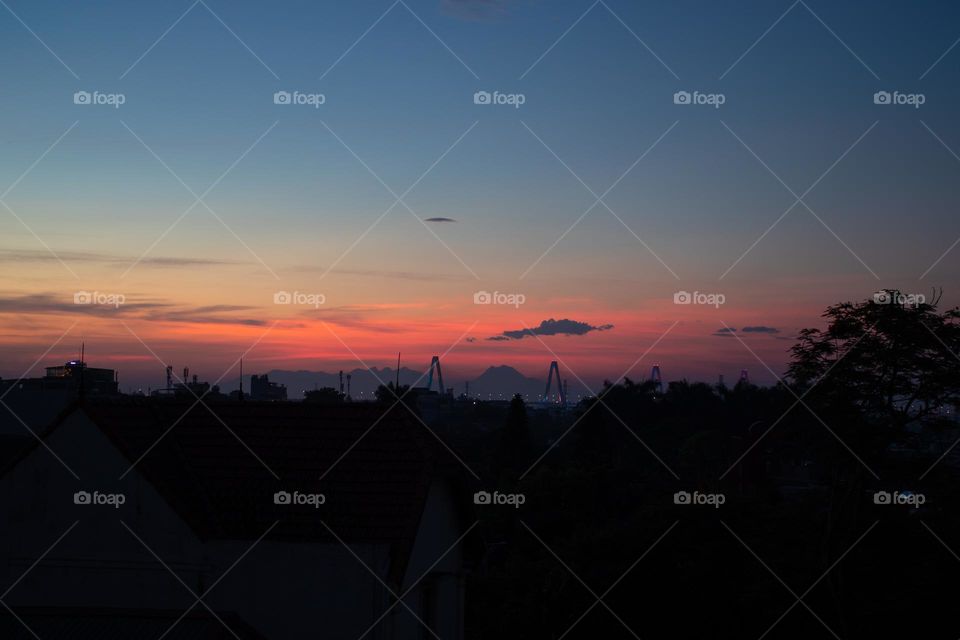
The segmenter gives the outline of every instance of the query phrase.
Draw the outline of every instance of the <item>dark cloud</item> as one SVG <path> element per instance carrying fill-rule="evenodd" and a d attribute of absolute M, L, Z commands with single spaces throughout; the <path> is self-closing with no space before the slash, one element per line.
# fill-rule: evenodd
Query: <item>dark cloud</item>
<path fill-rule="evenodd" d="M 779 330 L 775 328 L 766 326 L 746 326 L 748 327 L 743 327 L 742 331 L 745 333 L 759 333 L 772 334 L 779 333 Z"/>
<path fill-rule="evenodd" d="M 733 336 L 737 329 L 728 327 L 724 327 L 716 330 L 713 335 L 719 337 L 728 337 Z"/>
<path fill-rule="evenodd" d="M 611 324 L 596 326 L 583 322 L 566 319 L 552 319 L 542 321 L 538 327 L 504 331 L 501 335 L 491 337 L 487 340 L 518 340 L 528 336 L 541 335 L 545 336 L 564 335 L 584 335 L 592 331 L 604 331 L 614 328 Z"/>
<path fill-rule="evenodd" d="M 454 223 L 458 221 L 454 219 L 447 217 L 430 217 L 430 218 L 423 219 L 427 222 L 448 223 Z"/>

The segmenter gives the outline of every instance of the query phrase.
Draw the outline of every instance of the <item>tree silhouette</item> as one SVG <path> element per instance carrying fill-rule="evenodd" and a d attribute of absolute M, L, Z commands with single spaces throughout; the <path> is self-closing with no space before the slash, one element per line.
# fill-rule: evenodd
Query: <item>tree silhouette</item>
<path fill-rule="evenodd" d="M 379 385 L 375 392 L 376 401 L 383 403 L 390 404 L 397 402 L 406 396 L 410 389 L 410 385 L 405 385 L 395 386 L 394 382 L 390 381 L 385 385 Z"/>
<path fill-rule="evenodd" d="M 801 391 L 816 385 L 818 402 L 836 407 L 851 406 L 857 409 L 869 425 L 889 427 L 895 434 L 911 423 L 935 414 L 948 405 L 956 405 L 960 397 L 960 360 L 957 355 L 960 345 L 960 311 L 956 308 L 941 313 L 937 312 L 938 295 L 929 303 L 906 304 L 899 291 L 890 290 L 877 294 L 874 300 L 857 303 L 846 302 L 829 307 L 823 315 L 828 321 L 827 329 L 805 329 L 800 332 L 799 341 L 792 349 L 793 360 L 789 367 L 789 376 Z"/>
<path fill-rule="evenodd" d="M 341 404 L 344 400 L 344 394 L 337 390 L 331 387 L 320 387 L 322 388 L 304 391 L 304 402 L 320 404 Z"/>
<path fill-rule="evenodd" d="M 502 469 L 518 472 L 522 472 L 525 466 L 532 461 L 532 446 L 526 405 L 520 394 L 516 394 L 511 401 L 507 413 L 505 425 L 501 431 L 498 447 L 498 462 Z"/>

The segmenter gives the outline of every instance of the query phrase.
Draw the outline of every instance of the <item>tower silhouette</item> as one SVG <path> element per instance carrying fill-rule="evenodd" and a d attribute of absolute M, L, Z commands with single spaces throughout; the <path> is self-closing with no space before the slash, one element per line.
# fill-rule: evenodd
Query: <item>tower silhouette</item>
<path fill-rule="evenodd" d="M 434 371 L 436 369 L 438 384 L 438 390 L 441 396 L 446 392 L 443 381 L 442 372 L 440 364 L 439 356 L 433 356 L 431 361 L 427 385 L 427 389 L 431 390 L 433 385 Z"/>
<path fill-rule="evenodd" d="M 566 406 L 566 392 L 564 383 L 561 380 L 557 361 L 552 361 L 550 365 L 547 383 L 544 395 L 544 401 L 549 401 L 552 383 L 555 373 L 556 377 L 557 392 L 559 399 L 559 404 Z"/>
<path fill-rule="evenodd" d="M 747 369 L 742 369 L 740 375 L 738 384 L 750 385 L 749 377 Z"/>
<path fill-rule="evenodd" d="M 660 364 L 655 364 L 652 368 L 650 380 L 653 382 L 655 394 L 659 395 L 663 395 L 663 385 L 661 375 Z"/>

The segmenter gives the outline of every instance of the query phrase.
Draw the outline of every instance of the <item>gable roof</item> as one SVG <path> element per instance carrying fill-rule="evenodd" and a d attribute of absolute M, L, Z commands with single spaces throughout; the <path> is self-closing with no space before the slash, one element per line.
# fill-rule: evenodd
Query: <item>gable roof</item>
<path fill-rule="evenodd" d="M 398 583 L 404 575 L 431 483 L 440 476 L 452 482 L 459 499 L 468 496 L 460 469 L 446 451 L 406 409 L 361 402 L 336 405 L 284 402 L 211 402 L 205 406 L 185 400 L 140 398 L 81 400 L 68 407 L 42 437 L 46 437 L 75 412 L 83 412 L 153 487 L 201 540 L 255 540 L 276 523 L 266 539 L 299 543 L 338 543 L 327 527 L 345 542 L 383 544 L 390 548 L 390 578 Z M 274 492 L 323 493 L 327 502 L 319 507 L 274 504 Z M 465 505 L 455 505 L 459 516 Z"/>

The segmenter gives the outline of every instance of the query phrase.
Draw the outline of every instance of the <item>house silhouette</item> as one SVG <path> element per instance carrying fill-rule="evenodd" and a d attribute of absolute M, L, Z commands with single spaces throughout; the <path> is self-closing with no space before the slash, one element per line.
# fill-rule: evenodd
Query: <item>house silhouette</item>
<path fill-rule="evenodd" d="M 406 409 L 362 404 L 327 405 L 265 402 L 198 404 L 142 398 L 75 401 L 30 445 L 8 459 L 0 474 L 0 502 L 8 515 L 0 535 L 0 568 L 10 614 L 0 628 L 16 637 L 37 626 L 48 632 L 40 637 L 102 638 L 119 629 L 139 629 L 129 637 L 164 637 L 341 638 L 404 638 L 433 637 L 426 627 L 444 639 L 463 638 L 463 577 L 476 561 L 482 546 L 472 528 L 471 494 L 458 463 Z"/>

